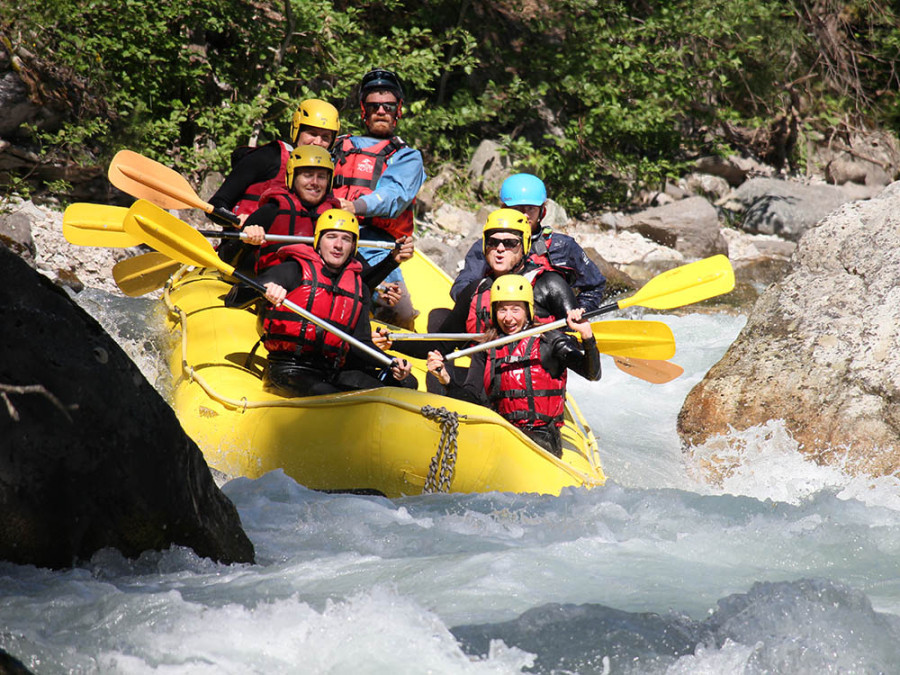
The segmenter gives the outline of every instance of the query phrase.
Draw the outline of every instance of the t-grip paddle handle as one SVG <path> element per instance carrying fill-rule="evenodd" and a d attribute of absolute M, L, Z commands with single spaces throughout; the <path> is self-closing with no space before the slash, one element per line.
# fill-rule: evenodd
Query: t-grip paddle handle
<path fill-rule="evenodd" d="M 239 216 L 224 207 L 214 206 L 210 212 L 209 210 L 209 215 L 217 222 L 224 224 L 236 226 L 240 226 L 241 222 Z"/>

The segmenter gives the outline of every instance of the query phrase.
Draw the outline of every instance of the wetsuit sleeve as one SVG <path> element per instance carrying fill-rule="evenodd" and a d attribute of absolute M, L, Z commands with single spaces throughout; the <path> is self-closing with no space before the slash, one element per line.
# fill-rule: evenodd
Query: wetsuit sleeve
<path fill-rule="evenodd" d="M 593 381 L 599 380 L 601 375 L 601 368 L 600 357 L 595 338 L 591 337 L 580 343 L 575 337 L 559 331 L 549 331 L 542 336 L 541 347 L 541 363 L 551 376 L 558 377 L 568 368 L 588 380 Z"/>
<path fill-rule="evenodd" d="M 472 355 L 465 382 L 458 383 L 452 377 L 450 383 L 447 387 L 447 396 L 489 407 L 489 400 L 484 388 L 484 372 L 486 365 L 486 352 L 479 352 Z"/>
<path fill-rule="evenodd" d="M 554 234 L 551 240 L 551 245 L 548 253 L 551 264 L 571 271 L 574 276 L 573 287 L 578 290 L 577 302 L 578 306 L 590 311 L 601 306 L 606 285 L 606 279 L 595 264 L 590 259 L 580 245 L 572 238 L 566 235 Z"/>
<path fill-rule="evenodd" d="M 357 253 L 356 257 L 363 265 L 361 276 L 363 282 L 372 292 L 389 274 L 400 266 L 390 254 L 384 258 L 375 265 L 370 265 L 363 256 Z"/>
<path fill-rule="evenodd" d="M 363 292 L 361 300 L 362 302 L 362 308 L 360 316 L 351 334 L 359 342 L 377 351 L 381 351 L 373 343 L 371 337 L 372 327 L 369 319 L 370 307 L 370 293 Z M 344 368 L 351 368 L 349 364 L 351 357 L 353 363 L 364 368 L 383 365 L 380 362 L 351 345 L 350 346 L 350 353 L 348 357 L 348 363 Z"/>
<path fill-rule="evenodd" d="M 412 389 L 418 389 L 418 381 L 412 373 L 403 380 L 399 382 L 394 379 L 384 364 L 368 355 L 351 345 L 348 355 L 342 370 L 347 371 L 357 370 L 362 371 L 381 381 L 386 385 Z M 370 300 L 370 295 L 365 293 L 363 299 L 363 306 L 361 316 L 352 333 L 353 337 L 374 350 L 379 351 L 378 347 L 371 341 L 371 324 L 369 320 Z"/>
<path fill-rule="evenodd" d="M 255 225 L 261 226 L 268 233 L 277 216 L 279 208 L 277 202 L 272 201 L 265 204 L 250 215 L 244 225 L 244 227 Z"/>
<path fill-rule="evenodd" d="M 409 207 L 426 179 L 421 152 L 405 146 L 397 151 L 389 160 L 373 192 L 362 196 L 355 201 L 364 203 L 364 212 L 356 215 L 367 217 L 396 218 Z"/>
<path fill-rule="evenodd" d="M 464 267 L 454 281 L 450 291 L 450 295 L 452 299 L 456 300 L 459 294 L 470 284 L 487 276 L 489 269 L 483 254 L 482 245 L 482 240 L 478 239 L 470 248 L 465 257 L 464 263 Z"/>
<path fill-rule="evenodd" d="M 232 210 L 250 185 L 275 178 L 278 174 L 281 166 L 281 151 L 278 143 L 273 143 L 258 148 L 250 152 L 237 162 L 223 183 L 209 201 L 214 207 L 220 207 Z"/>
<path fill-rule="evenodd" d="M 534 290 L 535 316 L 542 318 L 551 317 L 555 319 L 562 319 L 566 318 L 568 311 L 577 307 L 577 302 L 573 292 L 563 276 L 556 272 L 545 272 L 535 281 Z"/>

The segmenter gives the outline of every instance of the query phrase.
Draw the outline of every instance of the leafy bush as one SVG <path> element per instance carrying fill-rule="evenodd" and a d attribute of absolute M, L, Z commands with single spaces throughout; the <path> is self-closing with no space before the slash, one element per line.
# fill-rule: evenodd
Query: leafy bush
<path fill-rule="evenodd" d="M 405 0 L 314 2 L 307 0 L 186 0 L 176 3 L 142 0 L 1 1 L 0 33 L 9 52 L 59 81 L 58 92 L 46 95 L 68 114 L 64 126 L 22 129 L 48 153 L 87 163 L 102 163 L 121 147 L 133 148 L 195 177 L 210 169 L 224 170 L 234 146 L 285 136 L 291 111 L 300 99 L 317 95 L 339 106 L 346 130 L 360 129 L 354 85 L 371 66 L 394 67 L 404 79 L 408 98 L 399 133 L 425 153 L 428 168 L 447 162 L 463 165 L 482 138 L 501 139 L 518 168 L 544 176 L 553 197 L 574 211 L 623 205 L 637 189 L 680 176 L 700 154 L 767 151 L 747 139 L 770 138 L 770 148 L 799 169 L 804 159 L 796 133 L 840 133 L 862 124 L 900 125 L 897 65 L 900 52 L 900 23 L 892 4 L 882 0 L 642 0 L 546 0 L 540 3 L 488 0 L 409 2 Z"/>

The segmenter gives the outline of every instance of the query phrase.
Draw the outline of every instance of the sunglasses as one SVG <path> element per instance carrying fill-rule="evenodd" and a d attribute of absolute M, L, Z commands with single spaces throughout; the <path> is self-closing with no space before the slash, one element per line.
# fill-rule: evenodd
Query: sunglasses
<path fill-rule="evenodd" d="M 485 244 L 486 248 L 490 250 L 497 249 L 501 246 L 503 246 L 505 250 L 517 250 L 522 244 L 522 240 L 517 238 L 500 238 L 492 236 L 487 238 Z"/>
<path fill-rule="evenodd" d="M 391 115 L 396 114 L 399 107 L 399 103 L 381 102 L 375 102 L 371 103 L 365 103 L 364 106 L 366 113 L 370 115 L 378 112 L 380 108 L 384 108 L 385 112 Z"/>

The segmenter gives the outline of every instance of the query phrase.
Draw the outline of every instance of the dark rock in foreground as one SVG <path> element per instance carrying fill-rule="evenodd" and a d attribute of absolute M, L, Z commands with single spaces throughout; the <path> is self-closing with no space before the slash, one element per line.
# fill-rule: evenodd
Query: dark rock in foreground
<path fill-rule="evenodd" d="M 226 563 L 254 561 L 254 547 L 243 531 L 236 508 L 217 488 L 199 449 L 183 432 L 173 412 L 127 356 L 100 326 L 61 291 L 9 250 L 0 245 L 0 518 L 0 559 L 51 568 L 67 567 L 105 547 L 113 547 L 132 558 L 149 549 L 162 550 L 174 544 L 192 548 L 198 555 Z"/>

